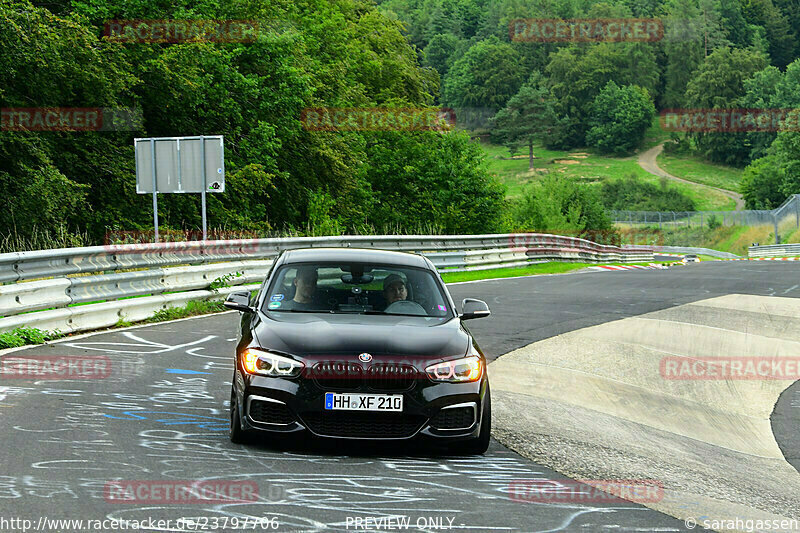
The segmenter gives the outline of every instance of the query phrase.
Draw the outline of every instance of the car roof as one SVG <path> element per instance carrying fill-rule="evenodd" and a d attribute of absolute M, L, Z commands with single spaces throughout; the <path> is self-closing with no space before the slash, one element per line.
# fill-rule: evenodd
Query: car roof
<path fill-rule="evenodd" d="M 289 250 L 281 256 L 282 264 L 330 262 L 363 262 L 430 269 L 428 262 L 423 256 L 410 253 L 384 250 L 351 248 L 306 248 Z"/>

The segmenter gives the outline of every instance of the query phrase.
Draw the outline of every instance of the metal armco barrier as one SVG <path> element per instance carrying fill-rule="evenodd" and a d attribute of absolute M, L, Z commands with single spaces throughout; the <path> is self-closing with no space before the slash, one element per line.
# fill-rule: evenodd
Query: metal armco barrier
<path fill-rule="evenodd" d="M 236 290 L 255 289 L 267 274 L 275 257 L 283 250 L 312 247 L 338 247 L 371 248 L 417 252 L 429 257 L 439 270 L 451 272 L 520 266 L 547 261 L 622 262 L 644 262 L 653 260 L 652 248 L 629 249 L 599 244 L 578 238 L 541 234 L 497 234 L 492 235 L 420 236 L 350 236 L 214 241 L 198 241 L 150 244 L 116 245 L 0 254 L 0 300 L 0 332 L 24 326 L 67 333 L 112 326 L 120 320 L 133 322 L 147 318 L 160 309 L 182 305 L 191 300 L 219 299 Z M 237 275 L 225 281 L 227 286 L 216 291 L 208 290 L 213 282 L 231 274 Z"/>
<path fill-rule="evenodd" d="M 800 256 L 800 244 L 786 244 L 784 245 L 775 245 L 753 246 L 748 249 L 748 256 L 756 258 L 761 257 L 779 257 Z"/>

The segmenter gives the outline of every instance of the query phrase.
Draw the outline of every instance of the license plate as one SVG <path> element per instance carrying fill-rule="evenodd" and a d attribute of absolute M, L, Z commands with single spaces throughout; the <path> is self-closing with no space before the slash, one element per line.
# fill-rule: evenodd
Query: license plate
<path fill-rule="evenodd" d="M 403 395 L 397 395 L 363 394 L 347 393 L 325 393 L 325 410 L 382 411 L 387 411 L 402 412 L 403 408 Z"/>

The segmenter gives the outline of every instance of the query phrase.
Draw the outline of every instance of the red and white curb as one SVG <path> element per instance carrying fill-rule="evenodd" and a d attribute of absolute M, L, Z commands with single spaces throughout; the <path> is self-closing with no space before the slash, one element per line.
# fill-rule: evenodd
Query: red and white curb
<path fill-rule="evenodd" d="M 668 267 L 661 265 L 651 264 L 646 266 L 644 265 L 600 265 L 596 266 L 588 267 L 589 270 L 596 271 L 608 271 L 631 270 L 638 270 L 661 269 L 665 269 Z"/>
<path fill-rule="evenodd" d="M 800 257 L 764 257 L 760 258 L 740 258 L 722 259 L 718 260 L 725 261 L 800 261 Z"/>

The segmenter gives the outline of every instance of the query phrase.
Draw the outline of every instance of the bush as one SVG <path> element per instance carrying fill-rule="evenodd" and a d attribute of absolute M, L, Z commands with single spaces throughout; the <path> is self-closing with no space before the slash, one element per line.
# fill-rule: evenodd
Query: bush
<path fill-rule="evenodd" d="M 11 348 L 18 347 L 30 344 L 40 344 L 58 338 L 62 336 L 61 332 L 57 331 L 52 332 L 40 330 L 36 328 L 16 328 L 14 330 L 0 334 L 0 349 L 5 348 Z"/>
<path fill-rule="evenodd" d="M 609 230 L 613 227 L 606 213 L 599 196 L 594 188 L 582 185 L 556 174 L 550 174 L 525 189 L 522 200 L 513 208 L 513 223 L 516 231 L 532 231 L 536 232 L 578 234 L 587 230 Z"/>
<path fill-rule="evenodd" d="M 668 186 L 666 180 L 662 180 L 659 186 L 641 181 L 634 174 L 620 180 L 603 182 L 601 193 L 603 204 L 610 210 L 660 211 L 695 211 L 695 205 L 692 199 L 684 195 L 676 189 Z"/>
<path fill-rule="evenodd" d="M 12 332 L 6 332 L 4 333 L 0 333 L 0 348 L 10 348 L 23 346 L 26 344 L 25 340 L 20 337 Z"/>

